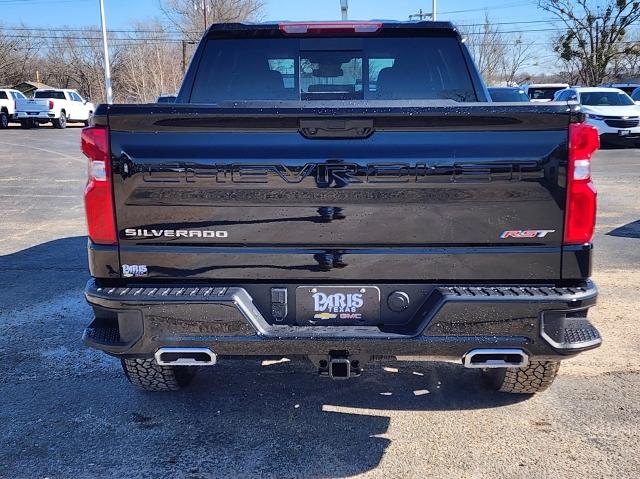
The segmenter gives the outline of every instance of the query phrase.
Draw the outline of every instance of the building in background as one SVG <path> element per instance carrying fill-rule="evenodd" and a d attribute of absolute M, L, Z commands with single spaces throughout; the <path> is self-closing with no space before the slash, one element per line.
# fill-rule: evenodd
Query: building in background
<path fill-rule="evenodd" d="M 27 81 L 17 84 L 12 88 L 21 92 L 26 96 L 30 98 L 32 97 L 34 92 L 39 89 L 53 89 L 55 88 L 39 82 L 31 81 Z"/>

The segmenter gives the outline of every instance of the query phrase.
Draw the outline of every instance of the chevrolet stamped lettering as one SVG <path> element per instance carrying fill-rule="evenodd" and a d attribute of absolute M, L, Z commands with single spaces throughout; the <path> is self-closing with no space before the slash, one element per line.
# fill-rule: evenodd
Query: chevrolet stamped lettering
<path fill-rule="evenodd" d="M 451 182 L 484 183 L 496 181 L 521 181 L 525 175 L 535 177 L 540 176 L 539 166 L 534 162 L 514 164 L 491 164 L 461 163 L 453 165 L 436 165 L 425 162 L 412 163 L 370 163 L 363 165 L 344 163 L 339 160 L 329 160 L 325 163 L 306 163 L 303 167 L 297 168 L 283 164 L 250 165 L 246 164 L 217 164 L 209 166 L 175 163 L 155 165 L 140 165 L 131 171 L 142 170 L 144 183 L 194 183 L 210 181 L 215 183 L 260 184 L 268 183 L 271 178 L 277 178 L 287 184 L 300 184 L 306 179 L 312 179 L 319 185 L 341 185 L 367 183 L 423 183 L 447 181 Z"/>

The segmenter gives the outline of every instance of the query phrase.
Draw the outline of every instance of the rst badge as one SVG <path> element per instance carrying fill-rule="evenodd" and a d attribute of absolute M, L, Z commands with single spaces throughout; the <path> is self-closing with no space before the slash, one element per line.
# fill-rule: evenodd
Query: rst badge
<path fill-rule="evenodd" d="M 544 238 L 549 234 L 555 233 L 557 230 L 508 230 L 501 233 L 500 238 L 503 239 L 508 239 L 510 238 L 517 239 Z"/>
<path fill-rule="evenodd" d="M 296 291 L 296 305 L 297 319 L 299 323 L 316 324 L 324 322 L 330 322 L 335 324 L 366 323 L 377 323 L 380 315 L 380 292 L 377 287 L 367 286 L 360 287 L 356 286 L 342 286 L 330 287 L 318 286 L 316 287 L 299 287 Z"/>

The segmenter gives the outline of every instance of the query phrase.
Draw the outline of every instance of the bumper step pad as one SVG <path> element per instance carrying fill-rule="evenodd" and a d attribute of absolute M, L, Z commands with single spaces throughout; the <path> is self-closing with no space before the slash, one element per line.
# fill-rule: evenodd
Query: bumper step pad
<path fill-rule="evenodd" d="M 591 324 L 586 317 L 586 311 L 566 312 L 568 311 L 550 311 L 543 314 L 541 329 L 541 336 L 553 347 L 559 350 L 572 351 L 588 349 L 600 344 L 602 340 L 601 336 L 596 327 Z"/>
<path fill-rule="evenodd" d="M 95 291 L 97 295 L 105 297 L 124 299 L 128 300 L 132 299 L 143 300 L 144 298 L 165 299 L 173 299 L 177 298 L 186 299 L 203 299 L 201 298 L 213 299 L 217 297 L 225 296 L 229 288 L 225 287 L 219 287 L 206 286 L 202 287 L 98 287 Z"/>
<path fill-rule="evenodd" d="M 490 297 L 497 298 L 503 297 L 530 300 L 548 300 L 546 299 L 559 300 L 565 299 L 573 300 L 582 296 L 589 295 L 593 295 L 593 291 L 589 288 L 581 287 L 528 287 L 506 286 L 501 286 L 497 287 L 442 287 L 437 290 L 446 297 L 457 297 L 465 299 Z"/>
<path fill-rule="evenodd" d="M 601 337 L 597 329 L 593 325 L 589 325 L 586 327 L 575 329 L 565 329 L 565 337 L 564 335 L 565 342 L 564 344 L 568 345 L 585 343 L 589 343 L 593 341 L 600 340 Z"/>
<path fill-rule="evenodd" d="M 114 345 L 116 346 L 122 344 L 120 336 L 119 328 L 111 326 L 95 326 L 91 325 L 85 329 L 84 335 L 86 339 L 98 344 L 109 345 Z"/>

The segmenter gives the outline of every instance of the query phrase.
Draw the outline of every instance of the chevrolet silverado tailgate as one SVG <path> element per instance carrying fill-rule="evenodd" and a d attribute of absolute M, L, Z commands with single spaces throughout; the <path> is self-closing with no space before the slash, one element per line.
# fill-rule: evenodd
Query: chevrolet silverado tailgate
<path fill-rule="evenodd" d="M 111 107 L 109 115 L 116 215 L 122 264 L 144 265 L 153 278 L 240 278 L 325 279 L 434 280 L 488 278 L 499 280 L 560 279 L 566 182 L 567 130 L 571 114 L 565 105 L 498 106 L 491 103 L 441 106 L 397 106 L 393 108 L 309 108 L 282 106 L 276 109 L 252 107 L 230 109 L 188 106 Z"/>

